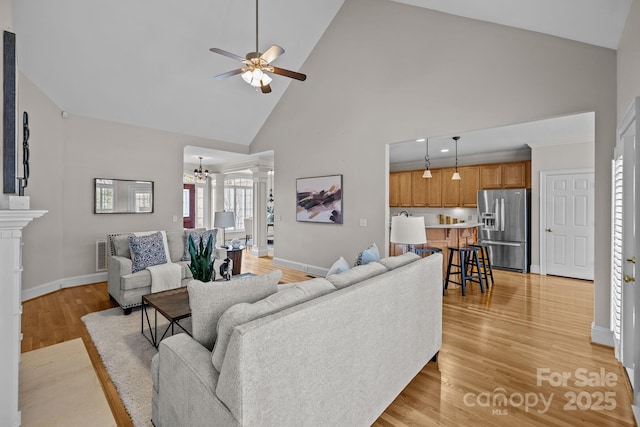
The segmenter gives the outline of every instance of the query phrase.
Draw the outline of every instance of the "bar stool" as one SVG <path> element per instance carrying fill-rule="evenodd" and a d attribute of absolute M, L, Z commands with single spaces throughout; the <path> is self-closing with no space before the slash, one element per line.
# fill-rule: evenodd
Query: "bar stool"
<path fill-rule="evenodd" d="M 484 293 L 484 287 L 483 280 L 478 259 L 478 255 L 479 247 L 449 247 L 449 256 L 445 284 L 444 288 L 447 289 L 449 282 L 461 285 L 462 289 L 462 296 L 466 295 L 466 281 L 478 282 L 480 285 L 481 292 Z M 461 277 L 459 282 L 452 280 L 450 276 L 458 273 Z M 459 264 L 453 263 L 454 252 L 458 253 Z M 473 269 L 471 269 L 471 273 L 469 273 L 469 267 L 473 267 L 475 264 L 476 270 L 476 274 L 473 274 Z M 456 267 L 458 271 L 452 271 L 452 267 Z"/>
<path fill-rule="evenodd" d="M 480 243 L 470 244 L 470 247 L 479 247 L 479 254 L 478 261 L 482 271 L 486 285 L 487 289 L 490 287 L 489 282 L 489 276 L 491 280 L 491 285 L 495 284 L 494 283 L 494 279 L 492 271 L 491 263 L 486 244 Z"/>
<path fill-rule="evenodd" d="M 433 253 L 440 253 L 443 251 L 439 248 L 414 248 L 414 253 L 415 253 L 420 256 L 422 256 L 423 253 L 426 253 L 430 255 Z"/>

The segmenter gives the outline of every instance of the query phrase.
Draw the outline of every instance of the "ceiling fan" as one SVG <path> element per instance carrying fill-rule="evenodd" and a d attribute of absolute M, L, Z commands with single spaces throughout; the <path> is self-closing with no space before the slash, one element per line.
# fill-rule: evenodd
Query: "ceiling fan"
<path fill-rule="evenodd" d="M 273 45 L 263 53 L 259 52 L 258 43 L 258 0 L 256 0 L 256 51 L 247 53 L 244 58 L 240 56 L 218 48 L 210 48 L 211 52 L 217 53 L 242 62 L 244 66 L 238 69 L 234 70 L 215 76 L 214 79 L 221 80 L 236 75 L 241 74 L 244 81 L 248 83 L 252 86 L 260 89 L 262 93 L 271 93 L 270 83 L 273 79 L 266 73 L 272 73 L 302 81 L 306 80 L 306 75 L 301 73 L 269 65 L 276 59 L 286 51 L 279 46 Z"/>

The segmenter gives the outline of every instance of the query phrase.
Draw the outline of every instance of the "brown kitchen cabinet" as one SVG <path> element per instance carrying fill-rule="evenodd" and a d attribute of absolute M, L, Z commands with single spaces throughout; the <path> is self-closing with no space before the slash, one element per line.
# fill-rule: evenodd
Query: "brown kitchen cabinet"
<path fill-rule="evenodd" d="M 422 178 L 423 170 L 391 172 L 389 178 L 389 207 L 464 207 L 473 208 L 477 206 L 477 190 L 482 189 L 511 188 L 531 188 L 531 161 L 525 161 L 515 162 L 462 166 L 458 168 L 461 177 L 461 181 L 450 180 L 456 168 L 445 168 L 431 169 L 432 178 Z"/>
<path fill-rule="evenodd" d="M 459 204 L 456 206 L 463 207 L 469 207 L 473 208 L 477 207 L 477 193 L 480 187 L 480 168 L 477 166 L 464 166 L 459 168 L 461 179 L 459 186 Z"/>
<path fill-rule="evenodd" d="M 402 172 L 392 172 L 389 176 L 389 205 L 392 207 L 412 207 L 411 177 L 412 173 L 411 171 L 404 171 Z"/>
<path fill-rule="evenodd" d="M 444 168 L 440 169 L 442 174 L 442 183 L 441 187 L 442 207 L 459 207 L 460 197 L 460 181 L 451 179 L 455 171 L 455 168 Z"/>
<path fill-rule="evenodd" d="M 489 164 L 487 165 L 480 165 L 480 189 L 497 189 L 501 188 L 502 184 L 502 164 Z"/>
<path fill-rule="evenodd" d="M 424 171 L 418 170 L 412 172 L 411 177 L 411 187 L 412 207 L 427 207 L 427 181 L 429 180 L 422 177 Z"/>
<path fill-rule="evenodd" d="M 502 188 L 527 188 L 527 162 L 516 162 L 506 163 L 502 164 Z"/>
<path fill-rule="evenodd" d="M 425 179 L 426 183 L 425 185 L 426 195 L 426 207 L 442 207 L 442 197 L 441 188 L 442 176 L 442 172 L 440 169 L 431 170 L 432 178 Z"/>

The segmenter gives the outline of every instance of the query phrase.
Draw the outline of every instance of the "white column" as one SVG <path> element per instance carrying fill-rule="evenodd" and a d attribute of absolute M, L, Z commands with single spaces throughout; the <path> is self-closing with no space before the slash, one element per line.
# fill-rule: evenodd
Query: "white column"
<path fill-rule="evenodd" d="M 253 176 L 253 227 L 252 234 L 253 240 L 252 255 L 260 257 L 268 256 L 267 237 L 267 202 L 268 192 L 267 194 L 268 167 L 261 166 L 251 169 Z"/>
<path fill-rule="evenodd" d="M 21 344 L 21 319 L 22 307 L 21 303 L 22 285 L 22 229 L 32 220 L 44 215 L 47 211 L 0 210 L 0 326 L 0 367 L 0 424 L 14 427 L 21 426 L 21 416 L 18 399 L 19 391 L 19 382 L 18 378 Z"/>

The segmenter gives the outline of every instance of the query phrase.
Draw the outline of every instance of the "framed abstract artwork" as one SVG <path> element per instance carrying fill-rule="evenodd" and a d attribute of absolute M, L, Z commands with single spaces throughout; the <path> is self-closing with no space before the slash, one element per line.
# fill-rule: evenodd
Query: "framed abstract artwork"
<path fill-rule="evenodd" d="M 343 175 L 331 175 L 327 176 L 304 178 L 300 178 L 296 180 L 296 220 L 300 222 L 315 222 L 320 223 L 343 224 L 342 176 Z"/>

